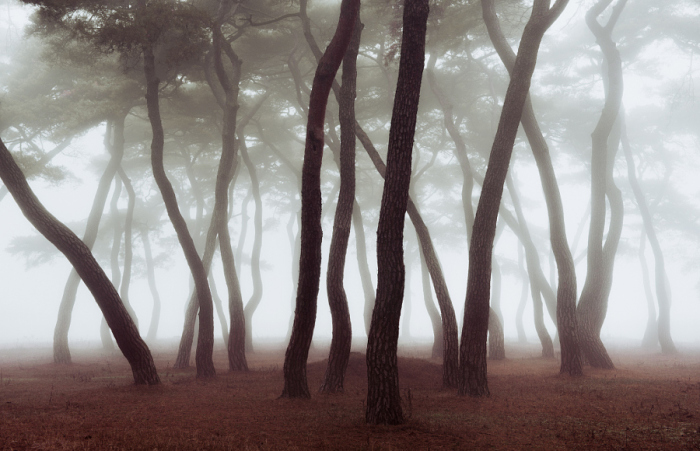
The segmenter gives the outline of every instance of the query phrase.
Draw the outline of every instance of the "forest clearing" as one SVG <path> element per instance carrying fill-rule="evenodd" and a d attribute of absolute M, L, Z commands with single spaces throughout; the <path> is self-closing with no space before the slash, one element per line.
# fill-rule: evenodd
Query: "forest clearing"
<path fill-rule="evenodd" d="M 481 398 L 457 396 L 455 390 L 441 390 L 441 364 L 431 359 L 429 346 L 399 347 L 399 372 L 406 423 L 399 426 L 368 426 L 363 419 L 367 385 L 365 354 L 352 352 L 347 370 L 344 394 L 318 394 L 327 362 L 327 347 L 314 346 L 309 357 L 308 378 L 312 391 L 312 399 L 281 399 L 283 348 L 269 346 L 249 355 L 250 372 L 220 372 L 215 379 L 196 379 L 195 369 L 172 370 L 173 345 L 153 348 L 154 357 L 163 383 L 154 387 L 134 386 L 127 362 L 119 355 L 106 356 L 102 351 L 82 349 L 75 352 L 73 365 L 53 365 L 50 349 L 5 349 L 0 355 L 0 449 L 356 449 L 379 450 L 402 449 L 696 449 L 700 444 L 700 354 L 685 348 L 679 355 L 667 356 L 645 352 L 639 349 L 609 347 L 616 370 L 589 369 L 583 377 L 560 376 L 558 360 L 541 358 L 537 345 L 507 343 L 508 359 L 488 364 L 490 396 Z M 226 352 L 220 344 L 214 352 L 217 368 L 226 367 Z"/>

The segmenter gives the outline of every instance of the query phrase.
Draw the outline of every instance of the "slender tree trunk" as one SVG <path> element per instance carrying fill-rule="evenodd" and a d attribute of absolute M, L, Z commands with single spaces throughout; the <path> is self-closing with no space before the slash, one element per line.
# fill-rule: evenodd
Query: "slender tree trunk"
<path fill-rule="evenodd" d="M 209 283 L 212 295 L 214 305 L 221 329 L 222 339 L 224 344 L 226 348 L 228 348 L 229 334 L 229 329 L 227 319 L 224 311 L 223 304 L 221 297 L 219 296 L 215 280 L 210 271 L 209 276 Z"/>
<path fill-rule="evenodd" d="M 127 211 L 123 230 L 124 234 L 124 249 L 125 251 L 123 275 L 120 288 L 120 295 L 127 310 L 131 316 L 137 328 L 139 327 L 138 317 L 130 303 L 129 296 L 129 290 L 132 270 L 133 250 L 133 220 L 135 204 L 135 192 L 130 180 L 123 169 L 121 165 L 118 170 L 118 174 L 128 194 L 128 200 Z"/>
<path fill-rule="evenodd" d="M 518 265 L 520 274 L 522 281 L 522 286 L 521 295 L 516 314 L 516 327 L 519 343 L 527 343 L 527 337 L 524 329 L 523 320 L 524 311 L 526 306 L 528 297 L 529 279 L 527 272 L 524 265 L 523 252 L 523 247 L 518 245 Z"/>
<path fill-rule="evenodd" d="M 118 208 L 118 203 L 121 193 L 122 184 L 119 178 L 114 177 L 114 187 L 110 202 L 110 219 L 113 229 L 112 246 L 110 254 L 110 259 L 111 281 L 115 288 L 120 286 L 121 282 L 121 270 L 119 264 L 119 257 L 121 245 L 122 230 Z M 108 351 L 114 350 L 111 333 L 104 316 L 101 321 L 100 330 L 101 341 L 104 349 Z"/>
<path fill-rule="evenodd" d="M 492 248 L 501 198 L 516 134 L 534 70 L 540 42 L 545 32 L 561 11 L 567 2 L 558 0 L 550 10 L 548 0 L 535 0 L 531 17 L 525 27 L 520 44 L 490 155 L 489 162 L 475 218 L 473 233 L 469 253 L 469 269 L 464 321 L 460 351 L 460 375 L 458 392 L 462 395 L 481 396 L 489 394 L 486 373 L 486 339 L 488 324 Z M 489 1 L 482 0 L 482 6 L 485 11 L 488 7 Z"/>
<path fill-rule="evenodd" d="M 107 142 L 107 147 L 111 155 L 109 163 L 100 179 L 87 222 L 82 242 L 91 250 L 97 236 L 99 224 L 109 191 L 110 185 L 121 163 L 124 149 L 123 134 L 115 131 L 114 136 L 114 143 Z M 53 351 L 55 363 L 71 363 L 71 357 L 68 345 L 68 332 L 70 327 L 72 311 L 75 301 L 80 280 L 78 272 L 73 267 L 66 283 L 58 314 L 54 335 Z M 128 111 L 123 111 L 113 119 L 114 127 L 123 129 L 125 117 Z M 108 128 L 108 138 L 111 137 L 111 128 Z"/>
<path fill-rule="evenodd" d="M 369 329 L 371 322 L 371 317 L 375 302 L 375 293 L 368 261 L 365 233 L 360 206 L 355 200 L 352 213 L 353 227 L 355 232 L 356 252 L 358 265 L 364 296 L 364 303 L 363 316 L 366 335 L 369 334 Z"/>
<path fill-rule="evenodd" d="M 351 39 L 355 22 L 359 11 L 359 0 L 343 0 L 337 28 L 332 40 L 318 64 L 310 96 L 301 190 L 302 204 L 300 268 L 294 322 L 290 339 L 285 355 L 284 370 L 284 387 L 281 397 L 300 398 L 310 397 L 306 375 L 306 363 L 315 325 L 318 292 L 320 283 L 322 230 L 320 221 L 321 217 L 321 202 L 320 177 L 324 137 L 325 112 L 328 96 L 335 76 Z M 306 17 L 306 0 L 300 0 L 301 17 Z M 308 22 L 303 28 L 309 28 Z"/>
<path fill-rule="evenodd" d="M 444 353 L 444 344 L 442 322 L 440 312 L 436 307 L 433 300 L 432 295 L 430 276 L 423 252 L 422 247 L 419 246 L 421 277 L 422 282 L 424 303 L 430 319 L 434 338 L 432 350 L 431 354 L 432 358 L 442 358 Z"/>
<path fill-rule="evenodd" d="M 199 332 L 196 355 L 197 377 L 202 378 L 207 378 L 215 376 L 215 370 L 212 359 L 214 339 L 213 314 L 213 303 L 207 279 L 207 273 L 179 208 L 173 187 L 167 177 L 163 164 L 164 136 L 159 107 L 158 88 L 160 83 L 156 73 L 152 41 L 143 45 L 144 63 L 144 70 L 146 81 L 146 102 L 153 135 L 151 146 L 151 161 L 155 180 L 163 197 L 167 212 L 175 230 L 184 253 L 195 283 L 200 313 L 199 318 Z"/>
<path fill-rule="evenodd" d="M 496 311 L 491 307 L 489 315 L 488 334 L 488 358 L 491 360 L 505 360 L 504 332 L 501 321 L 499 318 Z"/>
<path fill-rule="evenodd" d="M 622 128 L 621 141 L 627 163 L 629 181 L 632 187 L 644 224 L 644 228 L 653 252 L 655 264 L 655 285 L 659 308 L 658 327 L 658 338 L 663 354 L 675 354 L 677 350 L 671 337 L 670 326 L 670 300 L 666 284 L 667 278 L 663 253 L 660 247 L 649 208 L 636 176 L 635 166 L 627 134 L 624 116 L 621 115 L 622 121 Z"/>
<path fill-rule="evenodd" d="M 607 81 L 606 99 L 601 116 L 592 134 L 591 180 L 591 220 L 588 239 L 587 275 L 577 309 L 579 325 L 579 337 L 582 351 L 588 363 L 595 367 L 610 369 L 615 368 L 600 338 L 600 331 L 606 315 L 609 293 L 612 282 L 612 274 L 615 255 L 609 244 L 616 250 L 616 221 L 611 217 L 610 229 L 604 250 L 603 239 L 605 224 L 606 207 L 605 196 L 617 189 L 609 185 L 612 181 L 612 168 L 608 166 L 609 157 L 608 141 L 619 113 L 622 98 L 623 86 L 621 62 L 619 53 L 611 37 L 611 32 L 626 2 L 625 0 L 618 1 L 606 26 L 602 27 L 596 19 L 613 0 L 599 0 L 587 13 L 586 20 L 603 53 L 608 72 L 604 77 Z M 611 204 L 611 213 L 614 209 L 616 200 L 609 196 Z M 618 224 L 621 231 L 621 217 Z"/>
<path fill-rule="evenodd" d="M 639 257 L 642 273 L 643 283 L 647 305 L 648 317 L 645 332 L 642 341 L 642 347 L 650 349 L 656 348 L 659 343 L 658 334 L 658 330 L 656 310 L 650 280 L 649 272 L 645 254 L 646 233 L 643 228 L 640 235 Z"/>
<path fill-rule="evenodd" d="M 94 297 L 114 335 L 118 346 L 130 364 L 135 383 L 153 385 L 161 383 L 149 349 L 139 335 L 135 325 L 124 307 L 117 291 L 90 252 L 89 246 L 46 210 L 33 193 L 22 173 L 2 141 L 0 139 L 0 176 L 20 208 L 32 225 L 64 254 L 71 263 Z M 118 165 L 114 165 L 115 172 Z"/>
<path fill-rule="evenodd" d="M 368 424 L 399 424 L 405 421 L 401 406 L 397 361 L 397 345 L 401 308 L 404 291 L 405 271 L 403 259 L 403 233 L 411 175 L 411 161 L 425 53 L 425 42 L 426 26 L 429 9 L 428 0 L 408 0 L 404 2 L 403 26 L 399 72 L 390 130 L 385 181 L 381 205 L 377 237 L 378 280 L 376 302 L 372 317 L 367 349 L 368 392 L 365 417 Z"/>
<path fill-rule="evenodd" d="M 343 59 L 342 85 L 339 98 L 340 146 L 340 187 L 329 254 L 326 285 L 329 304 L 332 317 L 333 333 L 326 372 L 320 390 L 324 393 L 342 392 L 345 373 L 349 359 L 352 339 L 352 329 L 346 293 L 344 289 L 344 271 L 352 219 L 352 213 L 355 202 L 355 157 L 356 139 L 354 134 L 356 85 L 357 72 L 356 63 L 363 25 L 358 14 L 352 36 Z"/>
<path fill-rule="evenodd" d="M 525 100 L 521 121 L 536 161 L 548 210 L 551 243 L 558 270 L 558 283 L 552 285 L 557 286 L 557 325 L 561 347 L 561 363 L 560 372 L 575 375 L 582 375 L 581 351 L 578 341 L 578 327 L 576 317 L 576 306 L 577 292 L 575 268 L 572 255 L 567 242 L 562 201 L 546 141 L 538 125 L 530 97 Z M 490 38 L 502 61 L 511 74 L 517 58 L 502 31 L 492 2 L 487 2 L 484 11 L 484 18 Z"/>
<path fill-rule="evenodd" d="M 147 341 L 152 342 L 156 340 L 159 322 L 160 320 L 161 302 L 155 279 L 155 270 L 150 243 L 148 228 L 146 227 L 141 229 L 141 237 L 144 248 L 145 259 L 146 263 L 147 276 L 149 287 L 153 301 L 152 313 L 147 334 Z"/>

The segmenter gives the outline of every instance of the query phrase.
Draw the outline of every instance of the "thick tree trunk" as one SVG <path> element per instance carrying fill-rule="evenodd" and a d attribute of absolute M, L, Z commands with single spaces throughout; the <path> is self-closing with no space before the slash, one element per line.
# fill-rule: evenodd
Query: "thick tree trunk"
<path fill-rule="evenodd" d="M 429 8 L 427 0 L 408 0 L 404 2 L 403 26 L 399 72 L 391 123 L 388 147 L 386 174 L 377 233 L 378 280 L 376 302 L 372 317 L 367 349 L 368 392 L 365 417 L 368 424 L 399 424 L 404 422 L 399 389 L 397 358 L 397 345 L 400 315 L 404 289 L 405 271 L 403 259 L 403 233 L 411 174 L 411 161 L 425 53 L 425 34 Z"/>
<path fill-rule="evenodd" d="M 156 340 L 159 322 L 160 320 L 161 302 L 155 279 L 155 270 L 150 243 L 148 228 L 146 227 L 141 229 L 141 237 L 144 248 L 145 259 L 146 263 L 147 276 L 149 287 L 153 301 L 152 313 L 147 334 L 147 341 L 152 342 Z"/>
<path fill-rule="evenodd" d="M 2 141 L 0 139 L 0 176 L 25 216 L 39 231 L 67 257 L 96 300 L 114 335 L 118 346 L 130 364 L 135 383 L 152 385 L 160 383 L 156 368 L 149 349 L 140 337 L 136 328 L 121 300 L 117 291 L 91 253 L 88 245 L 82 241 L 71 231 L 47 211 L 33 193 L 22 173 Z"/>
<path fill-rule="evenodd" d="M 618 1 L 606 26 L 602 27 L 596 20 L 613 0 L 600 0 L 587 12 L 586 21 L 601 48 L 608 71 L 604 77 L 607 81 L 606 99 L 601 116 L 592 134 L 591 180 L 591 219 L 588 240 L 587 274 L 577 310 L 581 348 L 587 362 L 594 367 L 612 369 L 614 365 L 607 352 L 600 338 L 600 333 L 606 314 L 616 248 L 623 219 L 611 216 L 610 227 L 604 249 L 603 240 L 605 225 L 606 205 L 605 198 L 607 193 L 611 204 L 611 215 L 616 214 L 617 208 L 622 208 L 621 199 L 617 198 L 615 191 L 620 192 L 612 184 L 612 167 L 608 166 L 611 161 L 608 148 L 608 141 L 619 113 L 622 98 L 623 86 L 621 62 L 619 53 L 611 37 L 611 32 L 626 2 L 625 0 Z"/>
<path fill-rule="evenodd" d="M 345 373 L 349 359 L 352 339 L 352 329 L 346 293 L 344 289 L 344 271 L 352 219 L 352 213 L 355 200 L 355 157 L 356 139 L 354 134 L 356 85 L 357 72 L 356 63 L 363 25 L 358 14 L 352 37 L 343 59 L 342 85 L 339 98 L 340 146 L 340 187 L 328 260 L 327 276 L 326 280 L 328 300 L 332 317 L 333 332 L 327 367 L 320 391 L 324 393 L 342 392 Z"/>
<path fill-rule="evenodd" d="M 111 154 L 110 160 L 103 174 L 100 179 L 87 222 L 82 242 L 91 250 L 97 236 L 99 224 L 109 191 L 110 185 L 121 163 L 124 150 L 123 134 L 115 130 L 113 134 L 114 142 L 108 141 L 106 146 Z M 71 357 L 68 344 L 68 333 L 70 326 L 72 312 L 80 282 L 80 278 L 75 268 L 72 269 L 65 286 L 58 314 L 57 322 L 54 331 L 54 341 L 53 345 L 54 363 L 71 363 Z M 124 111 L 113 119 L 114 127 L 123 129 L 125 117 L 128 111 Z M 112 136 L 112 130 L 108 127 L 107 134 L 108 138 Z"/>
<path fill-rule="evenodd" d="M 665 269 L 664 257 L 654 228 L 653 221 L 646 199 L 642 191 L 636 176 L 635 165 L 626 130 L 626 126 L 623 116 L 621 141 L 627 163 L 629 180 L 643 220 L 645 233 L 649 240 L 653 252 L 655 264 L 655 285 L 659 308 L 658 325 L 658 340 L 661 345 L 662 353 L 667 354 L 675 354 L 677 350 L 671 337 L 670 326 L 670 298 L 667 288 L 667 275 Z M 641 259 L 645 262 L 642 251 Z"/>
<path fill-rule="evenodd" d="M 578 341 L 578 328 L 576 318 L 576 306 L 577 292 L 575 268 L 572 255 L 567 242 L 562 201 L 547 144 L 537 122 L 530 96 L 527 96 L 522 114 L 521 121 L 536 161 L 548 210 L 551 243 L 558 270 L 557 297 L 557 324 L 561 347 L 561 363 L 560 372 L 575 375 L 582 375 L 581 353 Z M 502 31 L 492 2 L 487 2 L 484 11 L 484 18 L 490 38 L 502 61 L 511 74 L 516 58 Z"/>
<path fill-rule="evenodd" d="M 310 397 L 306 375 L 306 364 L 314 330 L 321 268 L 321 244 L 322 240 L 320 175 L 324 140 L 325 111 L 328 97 L 333 81 L 350 41 L 359 9 L 359 0 L 343 0 L 337 28 L 333 38 L 317 67 L 310 96 L 304 159 L 302 171 L 302 206 L 300 267 L 296 301 L 295 316 L 290 339 L 285 355 L 284 370 L 284 387 L 281 397 L 300 398 Z M 305 31 L 309 28 L 308 19 L 306 15 L 306 0 L 301 0 L 300 4 L 301 16 L 306 18 Z"/>
<path fill-rule="evenodd" d="M 523 33 L 490 155 L 489 162 L 475 218 L 473 233 L 469 253 L 469 269 L 464 321 L 460 351 L 460 366 L 459 393 L 463 395 L 480 396 L 489 394 L 486 373 L 486 345 L 489 311 L 490 280 L 492 249 L 495 234 L 496 224 L 503 188 L 518 127 L 534 70 L 539 46 L 544 33 L 564 7 L 567 1 L 557 1 L 550 11 L 549 1 L 536 0 L 533 6 L 532 14 Z M 481 0 L 484 11 L 488 8 L 489 1 Z"/>
<path fill-rule="evenodd" d="M 164 136 L 159 107 L 158 89 L 159 81 L 156 74 L 152 42 L 143 45 L 144 63 L 144 70 L 146 81 L 146 102 L 153 135 L 151 146 L 151 160 L 154 177 L 164 200 L 167 212 L 175 230 L 194 280 L 200 312 L 199 319 L 199 332 L 196 355 L 197 377 L 202 378 L 208 378 L 215 376 L 215 370 L 212 359 L 214 339 L 213 312 L 213 304 L 207 278 L 207 273 L 177 203 L 177 199 L 172 186 L 166 175 L 163 164 Z"/>

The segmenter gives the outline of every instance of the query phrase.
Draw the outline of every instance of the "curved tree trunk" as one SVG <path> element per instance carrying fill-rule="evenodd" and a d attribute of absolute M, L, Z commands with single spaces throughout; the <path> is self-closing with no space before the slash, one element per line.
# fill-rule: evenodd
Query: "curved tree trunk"
<path fill-rule="evenodd" d="M 352 213 L 353 227 L 355 232 L 356 252 L 358 265 L 364 296 L 364 304 L 363 315 L 365 330 L 368 335 L 371 322 L 371 317 L 375 302 L 375 293 L 368 261 L 367 256 L 367 250 L 365 234 L 360 206 L 355 200 Z"/>
<path fill-rule="evenodd" d="M 229 334 L 229 329 L 226 316 L 224 311 L 223 304 L 221 297 L 219 296 L 215 280 L 210 271 L 208 279 L 212 295 L 213 302 L 219 322 L 221 329 L 222 339 L 224 344 L 226 348 L 228 348 Z"/>
<path fill-rule="evenodd" d="M 525 27 L 520 44 L 490 155 L 489 162 L 475 218 L 473 233 L 469 253 L 469 268 L 464 323 L 460 348 L 460 364 L 459 395 L 481 396 L 489 394 L 486 373 L 486 340 L 488 324 L 492 248 L 501 198 L 516 134 L 534 70 L 540 43 L 545 32 L 561 11 L 567 2 L 558 0 L 550 10 L 548 0 L 535 0 L 531 17 Z M 482 0 L 482 9 L 487 10 L 489 1 Z"/>
<path fill-rule="evenodd" d="M 113 228 L 112 247 L 110 253 L 110 259 L 111 281 L 115 288 L 120 286 L 121 282 L 121 270 L 119 264 L 119 257 L 121 245 L 122 230 L 118 208 L 118 203 L 121 192 L 122 184 L 119 178 L 114 177 L 114 187 L 110 202 L 110 220 Z M 106 321 L 103 316 L 100 326 L 100 334 L 103 350 L 110 351 L 114 350 L 114 345 L 109 328 Z"/>
<path fill-rule="evenodd" d="M 604 250 L 603 239 L 605 225 L 606 205 L 605 198 L 608 193 L 612 213 L 618 203 L 616 197 L 610 197 L 617 189 L 609 185 L 612 181 L 612 169 L 609 165 L 610 157 L 608 147 L 608 141 L 619 114 L 622 99 L 623 85 L 620 55 L 611 37 L 612 30 L 626 2 L 625 0 L 618 1 L 606 26 L 602 27 L 597 21 L 598 16 L 611 4 L 613 0 L 600 0 L 587 12 L 586 21 L 602 51 L 607 69 L 607 74 L 603 77 L 607 82 L 606 100 L 599 120 L 592 134 L 591 180 L 591 219 L 588 240 L 587 274 L 577 310 L 579 325 L 579 336 L 582 351 L 588 363 L 595 367 L 610 369 L 615 368 L 600 338 L 600 332 L 606 315 L 609 291 L 612 283 L 612 273 L 617 242 L 615 218 L 611 217 L 610 228 Z M 621 231 L 621 217 L 618 224 Z"/>
<path fill-rule="evenodd" d="M 366 355 L 368 379 L 368 391 L 365 417 L 368 424 L 399 424 L 404 422 L 399 389 L 397 358 L 397 344 L 399 324 L 404 289 L 405 271 L 403 259 L 403 233 L 411 175 L 411 161 L 425 54 L 425 35 L 429 8 L 427 0 L 405 0 L 404 5 L 402 41 L 398 80 L 392 115 L 388 147 L 386 174 L 377 233 L 378 280 L 376 302 L 372 317 Z"/>
<path fill-rule="evenodd" d="M 675 354 L 677 350 L 671 337 L 670 328 L 670 300 L 666 284 L 667 278 L 663 253 L 659 244 L 653 224 L 653 220 L 643 193 L 636 176 L 635 166 L 626 130 L 626 126 L 623 116 L 621 140 L 627 163 L 629 181 L 632 187 L 644 224 L 644 228 L 653 252 L 655 264 L 655 284 L 659 308 L 658 325 L 658 340 L 664 354 Z"/>
<path fill-rule="evenodd" d="M 650 349 L 656 348 L 659 343 L 658 334 L 658 330 L 656 310 L 650 280 L 649 272 L 645 254 L 646 233 L 643 228 L 640 235 L 639 257 L 642 273 L 643 284 L 645 293 L 645 297 L 647 304 L 648 317 L 644 335 L 642 341 L 642 347 Z"/>
<path fill-rule="evenodd" d="M 97 236 L 99 224 L 109 191 L 110 185 L 120 165 L 124 150 L 123 134 L 115 130 L 112 135 L 112 127 L 107 128 L 106 145 L 111 155 L 109 163 L 100 179 L 87 222 L 82 241 L 91 250 Z M 72 312 L 80 281 L 80 277 L 75 268 L 72 269 L 65 286 L 58 314 L 57 322 L 54 331 L 54 340 L 53 347 L 54 363 L 71 363 L 71 357 L 68 345 L 68 333 L 70 326 Z M 113 119 L 113 128 L 123 130 L 125 117 L 128 111 L 123 111 Z M 114 135 L 114 143 L 110 142 Z"/>
<path fill-rule="evenodd" d="M 124 248 L 125 252 L 123 276 L 121 282 L 120 291 L 120 295 L 124 304 L 138 329 L 139 324 L 137 316 L 129 300 L 129 290 L 132 270 L 133 250 L 133 220 L 136 195 L 130 180 L 120 164 L 118 172 L 120 178 L 128 194 L 128 200 L 127 211 L 123 230 L 124 236 Z"/>
<path fill-rule="evenodd" d="M 152 313 L 147 334 L 147 341 L 152 342 L 156 340 L 160 318 L 161 306 L 161 302 L 155 279 L 155 270 L 150 243 L 148 228 L 144 226 L 141 230 L 141 239 L 143 244 L 146 264 L 147 276 L 149 287 L 153 301 Z"/>
<path fill-rule="evenodd" d="M 578 341 L 578 329 L 576 315 L 577 286 L 574 262 L 567 242 L 562 201 L 546 141 L 538 125 L 529 95 L 525 101 L 521 121 L 536 161 L 548 210 L 551 243 L 558 270 L 557 297 L 557 325 L 561 347 L 561 363 L 560 372 L 575 375 L 582 375 L 581 353 Z M 490 38 L 502 61 L 510 73 L 513 69 L 516 57 L 501 30 L 499 22 L 492 2 L 487 2 L 484 12 L 484 18 Z"/>
<path fill-rule="evenodd" d="M 359 9 L 359 0 L 342 0 L 341 11 L 335 34 L 317 66 L 310 97 L 305 150 L 302 172 L 302 206 L 300 267 L 294 320 L 291 337 L 285 354 L 284 371 L 284 387 L 281 397 L 300 398 L 310 397 L 306 375 L 306 364 L 315 324 L 318 292 L 320 282 L 322 229 L 320 221 L 321 217 L 321 200 L 320 177 L 324 138 L 325 111 L 328 97 L 333 81 L 350 41 Z M 301 15 L 305 33 L 310 32 L 310 27 L 306 13 L 306 0 L 300 0 Z"/>
<path fill-rule="evenodd" d="M 130 364 L 135 383 L 152 385 L 161 383 L 150 351 L 140 335 L 119 297 L 118 293 L 91 253 L 88 245 L 83 242 L 69 229 L 47 211 L 33 193 L 22 173 L 2 141 L 0 139 L 0 176 L 25 216 L 39 231 L 67 257 L 94 297 L 113 333 L 118 346 Z M 118 165 L 114 165 L 115 172 Z"/>
<path fill-rule="evenodd" d="M 357 72 L 356 63 L 363 25 L 358 14 L 354 28 L 353 35 L 343 59 L 342 85 L 339 98 L 340 146 L 340 187 L 328 260 L 327 279 L 327 294 L 332 318 L 333 330 L 327 368 L 320 391 L 324 393 L 342 392 L 345 373 L 349 359 L 352 339 L 352 329 L 346 293 L 344 289 L 344 272 L 352 218 L 352 212 L 355 201 L 355 157 L 356 139 L 354 134 L 356 85 Z"/>
<path fill-rule="evenodd" d="M 419 246 L 421 277 L 422 282 L 424 303 L 431 322 L 434 338 L 431 355 L 432 358 L 442 358 L 444 353 L 444 342 L 441 316 L 433 301 L 432 294 L 430 276 L 423 252 L 422 247 Z"/>
<path fill-rule="evenodd" d="M 215 373 L 212 356 L 214 340 L 213 311 L 213 304 L 207 278 L 207 273 L 178 206 L 174 190 L 165 172 L 163 163 L 164 135 L 160 114 L 158 92 L 159 83 L 156 73 L 152 41 L 143 45 L 144 69 L 146 80 L 146 100 L 149 118 L 153 134 L 151 145 L 151 160 L 154 177 L 164 200 L 165 206 L 178 238 L 194 280 L 200 312 L 199 319 L 199 332 L 196 355 L 197 377 L 202 378 L 214 377 Z M 145 4 L 140 7 L 145 8 Z"/>

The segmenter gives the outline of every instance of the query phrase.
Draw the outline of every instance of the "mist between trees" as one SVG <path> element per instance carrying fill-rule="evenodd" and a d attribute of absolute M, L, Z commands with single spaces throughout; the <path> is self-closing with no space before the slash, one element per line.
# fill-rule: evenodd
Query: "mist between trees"
<path fill-rule="evenodd" d="M 699 339 L 690 326 L 698 310 L 698 105 L 693 88 L 698 72 L 693 60 L 700 47 L 699 7 L 694 1 L 450 1 L 283 2 L 142 0 L 138 1 L 6 1 L 0 100 L 0 165 L 4 264 L 17 280 L 5 279 L 4 330 L 19 317 L 44 324 L 31 334 L 13 328 L 3 339 L 19 336 L 52 342 L 55 363 L 71 363 L 69 330 L 110 350 L 118 347 L 130 363 L 136 383 L 159 383 L 148 345 L 177 338 L 176 368 L 196 365 L 198 378 L 214 378 L 213 346 L 225 344 L 231 371 L 247 371 L 246 353 L 255 352 L 256 339 L 285 340 L 283 397 L 311 397 L 305 368 L 313 338 L 320 347 L 332 340 L 322 392 L 341 392 L 351 346 L 367 353 L 367 423 L 403 423 L 396 352 L 399 340 L 433 342 L 432 357 L 443 361 L 442 386 L 462 395 L 488 396 L 487 359 L 507 359 L 509 342 L 538 340 L 544 358 L 560 358 L 562 374 L 581 375 L 591 367 L 614 369 L 607 347 L 617 338 L 669 355 Z M 82 280 L 98 306 L 79 301 Z M 39 233 L 28 233 L 10 196 Z M 43 280 L 41 293 L 24 281 Z"/>

